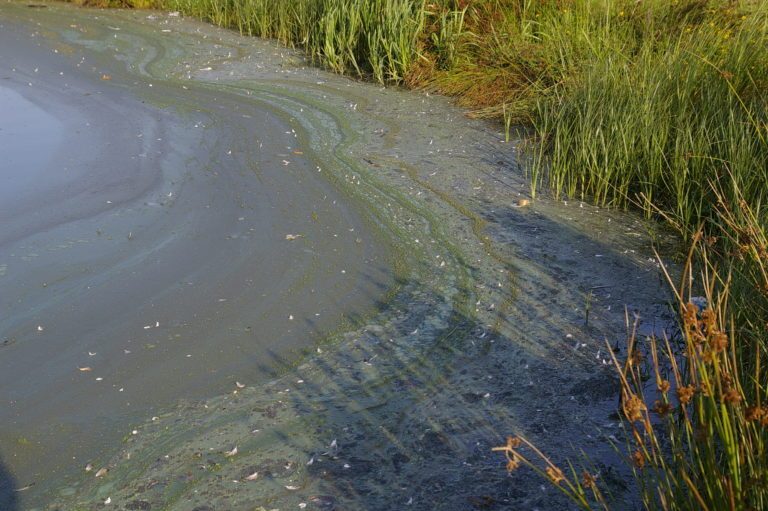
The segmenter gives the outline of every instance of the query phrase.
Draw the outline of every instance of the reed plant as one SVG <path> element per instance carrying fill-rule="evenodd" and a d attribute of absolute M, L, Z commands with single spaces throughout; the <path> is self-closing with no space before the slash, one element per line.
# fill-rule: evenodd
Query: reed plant
<path fill-rule="evenodd" d="M 651 0 L 640 2 L 620 0 L 505 1 L 474 2 L 466 15 L 464 52 L 452 57 L 456 64 L 449 69 L 430 68 L 416 72 L 413 82 L 432 91 L 456 96 L 478 116 L 503 117 L 505 124 L 528 124 L 534 128 L 531 192 L 534 196 L 544 184 L 557 196 L 577 196 L 604 205 L 625 207 L 634 202 L 650 215 L 659 208 L 684 227 L 687 239 L 697 230 L 699 220 L 708 215 L 713 198 L 708 182 L 733 175 L 733 183 L 750 203 L 763 203 L 768 164 L 768 56 L 768 3 L 751 1 Z M 439 62 L 440 44 L 424 49 L 431 61 Z"/>
<path fill-rule="evenodd" d="M 561 64 L 552 75 L 531 84 L 536 110 L 527 113 L 537 135 L 532 189 L 546 183 L 556 195 L 578 196 L 615 207 L 634 204 L 672 224 L 691 245 L 680 284 L 670 281 L 679 311 L 679 339 L 639 339 L 632 329 L 625 361 L 614 360 L 621 383 L 621 412 L 628 435 L 626 458 L 632 467 L 645 509 L 684 510 L 747 510 L 768 508 L 768 406 L 768 372 L 765 367 L 768 314 L 768 245 L 764 207 L 768 169 L 768 49 L 766 6 L 755 3 L 723 2 L 619 3 L 594 9 L 599 3 L 580 2 L 576 9 L 537 25 L 561 51 Z M 498 449 L 507 455 L 509 469 L 524 464 L 534 467 L 584 509 L 610 507 L 605 491 L 600 491 L 600 474 L 586 468 L 564 472 L 523 438 L 512 438 Z"/>
<path fill-rule="evenodd" d="M 236 29 L 243 34 L 276 39 L 282 43 L 299 47 L 317 62 L 338 73 L 350 73 L 359 77 L 368 77 L 383 83 L 401 81 L 408 71 L 416 54 L 417 39 L 422 34 L 425 12 L 423 1 L 405 0 L 281 0 L 161 0 L 164 7 L 226 27 Z"/>
<path fill-rule="evenodd" d="M 628 45 L 613 44 L 614 50 L 596 53 L 589 65 L 582 68 L 573 82 L 557 83 L 546 98 L 538 102 L 533 122 L 542 143 L 535 162 L 539 179 L 545 179 L 555 194 L 588 197 L 599 204 L 625 206 L 634 200 L 650 214 L 658 208 L 686 229 L 684 234 L 690 238 L 701 220 L 710 216 L 714 199 L 710 182 L 722 183 L 721 191 L 733 199 L 732 186 L 751 204 L 763 203 L 768 172 L 768 149 L 766 127 L 768 120 L 768 19 L 764 8 L 747 15 L 736 9 L 676 12 L 668 8 L 663 16 L 646 6 L 642 12 L 623 16 L 638 18 L 627 23 L 634 28 Z"/>
<path fill-rule="evenodd" d="M 679 283 L 667 274 L 680 314 L 679 338 L 638 338 L 636 324 L 630 332 L 625 361 L 613 360 L 621 385 L 621 411 L 627 434 L 626 460 L 632 466 L 645 509 L 678 510 L 758 510 L 768 508 L 768 370 L 766 366 L 768 294 L 768 240 L 763 212 L 742 202 L 731 204 L 719 188 L 712 191 L 718 197 L 716 218 L 712 221 L 719 237 L 699 231 L 694 239 Z M 583 509 L 610 508 L 599 472 L 585 468 L 563 471 L 543 453 L 523 438 L 513 437 L 495 450 L 505 452 L 511 471 L 525 464 L 540 472 Z"/>

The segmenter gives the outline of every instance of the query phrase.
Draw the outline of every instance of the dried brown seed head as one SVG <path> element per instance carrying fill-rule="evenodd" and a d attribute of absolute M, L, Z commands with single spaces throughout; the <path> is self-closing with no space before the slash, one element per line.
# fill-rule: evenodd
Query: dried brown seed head
<path fill-rule="evenodd" d="M 647 410 L 645 403 L 640 398 L 633 394 L 625 398 L 623 402 L 623 411 L 627 419 L 632 422 L 642 420 L 643 416 L 643 412 Z"/>
<path fill-rule="evenodd" d="M 561 482 L 565 479 L 563 471 L 556 467 L 551 466 L 546 468 L 546 472 L 551 481 L 555 484 L 559 484 Z"/>
<path fill-rule="evenodd" d="M 761 420 L 765 415 L 766 410 L 762 407 L 755 406 L 751 406 L 746 409 L 745 416 L 746 420 L 750 422 L 755 421 Z"/>
<path fill-rule="evenodd" d="M 594 487 L 596 483 L 596 479 L 593 475 L 586 471 L 585 470 L 582 474 L 582 483 L 585 488 L 589 488 L 590 489 Z"/>
<path fill-rule="evenodd" d="M 709 332 L 715 327 L 716 323 L 716 316 L 715 312 L 710 308 L 706 308 L 701 314 L 701 318 L 702 322 Z"/>
<path fill-rule="evenodd" d="M 714 332 L 710 338 L 710 344 L 714 352 L 717 353 L 724 351 L 727 348 L 729 340 L 727 335 L 723 332 Z"/>
<path fill-rule="evenodd" d="M 723 395 L 723 401 L 726 403 L 737 403 L 741 401 L 742 397 L 740 393 L 733 387 L 726 389 Z"/>
<path fill-rule="evenodd" d="M 634 464 L 637 468 L 641 469 L 644 467 L 646 460 L 645 456 L 642 451 L 638 450 L 636 450 L 632 455 L 632 460 Z"/>
<path fill-rule="evenodd" d="M 683 310 L 683 319 L 685 326 L 691 329 L 695 328 L 698 322 L 697 319 L 698 307 L 694 304 L 689 302 L 684 305 Z"/>
<path fill-rule="evenodd" d="M 691 400 L 695 393 L 695 388 L 692 384 L 687 386 L 682 386 L 677 389 L 677 395 L 679 400 L 681 404 L 685 405 Z"/>
<path fill-rule="evenodd" d="M 516 456 L 516 455 L 509 458 L 507 463 L 506 468 L 508 472 L 512 472 L 518 469 L 519 468 L 521 463 L 519 457 Z"/>
<path fill-rule="evenodd" d="M 672 408 L 671 404 L 665 402 L 659 401 L 655 401 L 653 411 L 661 417 L 668 415 Z"/>

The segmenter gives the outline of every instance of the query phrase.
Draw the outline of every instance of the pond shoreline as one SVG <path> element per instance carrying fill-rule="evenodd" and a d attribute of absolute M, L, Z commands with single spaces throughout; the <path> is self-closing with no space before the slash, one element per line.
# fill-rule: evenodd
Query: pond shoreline
<path fill-rule="evenodd" d="M 392 262 L 397 281 L 388 305 L 358 325 L 329 338 L 294 368 L 267 385 L 247 385 L 210 400 L 190 400 L 125 427 L 124 443 L 92 464 L 110 471 L 98 480 L 78 466 L 64 487 L 43 497 L 42 509 L 100 509 L 106 501 L 139 509 L 211 509 L 296 508 L 301 504 L 326 509 L 459 508 L 481 505 L 568 508 L 551 488 L 542 489 L 534 474 L 505 475 L 501 458 L 489 451 L 509 433 L 523 432 L 563 460 L 573 445 L 588 446 L 605 474 L 622 472 L 604 437 L 622 435 L 615 419 L 615 383 L 606 362 L 605 340 L 621 344 L 625 304 L 648 320 L 646 332 L 664 315 L 667 292 L 648 250 L 647 224 L 636 216 L 542 198 L 527 207 L 529 185 L 504 138 L 491 123 L 468 120 L 448 100 L 358 83 L 310 67 L 299 53 L 162 13 L 87 10 L 53 5 L 27 16 L 42 22 L 50 41 L 113 60 L 108 40 L 126 34 L 119 52 L 128 73 L 168 87 L 199 87 L 247 98 L 280 112 L 327 178 L 341 187 L 347 199 L 365 207 L 390 244 L 399 248 Z M 633 496 L 618 491 L 617 507 L 631 507 Z M 586 294 L 592 296 L 589 325 L 584 324 Z"/>

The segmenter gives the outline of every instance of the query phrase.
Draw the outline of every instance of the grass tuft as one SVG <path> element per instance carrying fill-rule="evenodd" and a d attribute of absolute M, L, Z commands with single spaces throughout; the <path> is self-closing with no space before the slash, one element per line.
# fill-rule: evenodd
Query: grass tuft
<path fill-rule="evenodd" d="M 276 39 L 283 43 L 300 47 L 317 62 L 338 73 L 371 78 L 380 82 L 400 82 L 407 73 L 416 57 L 417 38 L 422 32 L 425 14 L 423 1 L 408 0 L 282 0 L 161 0 L 163 8 L 180 11 L 184 14 L 202 19 L 223 27 L 236 29 L 242 34 Z"/>
<path fill-rule="evenodd" d="M 679 309 L 679 338 L 641 339 L 636 335 L 637 319 L 630 333 L 625 361 L 613 360 L 621 382 L 621 413 L 628 434 L 626 460 L 632 467 L 645 510 L 758 510 L 768 508 L 768 369 L 765 364 L 768 302 L 768 238 L 762 213 L 741 202 L 733 209 L 722 201 L 713 227 L 721 237 L 707 236 L 701 231 L 694 236 L 680 284 L 667 275 Z M 542 473 L 583 509 L 609 508 L 598 472 L 582 469 L 580 477 L 575 469 L 558 481 Z M 509 470 L 524 464 L 540 471 L 557 465 L 523 439 L 511 440 L 496 450 L 506 453 Z M 722 197 L 721 191 L 715 188 L 714 195 Z"/>

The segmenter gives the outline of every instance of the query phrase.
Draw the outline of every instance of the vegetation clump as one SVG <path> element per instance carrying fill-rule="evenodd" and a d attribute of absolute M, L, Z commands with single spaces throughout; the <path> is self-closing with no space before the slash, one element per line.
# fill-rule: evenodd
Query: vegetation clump
<path fill-rule="evenodd" d="M 644 508 L 667 510 L 759 510 L 768 508 L 768 372 L 765 368 L 768 300 L 768 236 L 750 207 L 743 202 L 733 208 L 720 202 L 715 227 L 723 237 L 695 235 L 680 283 L 670 282 L 679 306 L 680 336 L 646 339 L 637 337 L 637 319 L 629 335 L 626 360 L 613 359 L 621 384 L 621 413 L 627 436 L 625 455 L 637 482 Z M 511 437 L 505 445 L 493 449 L 506 454 L 508 471 L 526 465 L 543 474 L 582 509 L 609 509 L 611 501 L 597 471 L 587 466 L 578 469 L 572 464 L 566 476 L 549 457 L 523 438 Z"/>

